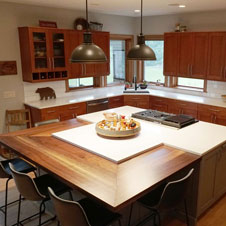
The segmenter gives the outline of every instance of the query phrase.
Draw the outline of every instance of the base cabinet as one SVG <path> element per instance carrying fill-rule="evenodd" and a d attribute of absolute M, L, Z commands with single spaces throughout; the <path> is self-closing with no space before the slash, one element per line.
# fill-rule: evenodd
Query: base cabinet
<path fill-rule="evenodd" d="M 109 108 L 115 108 L 119 107 L 124 106 L 124 99 L 123 95 L 119 96 L 111 97 L 107 100 L 109 100 Z"/>
<path fill-rule="evenodd" d="M 132 106 L 146 109 L 149 109 L 149 95 L 125 95 L 124 98 L 124 105 Z"/>
<path fill-rule="evenodd" d="M 169 104 L 169 102 L 170 100 L 166 98 L 163 98 L 154 96 L 150 96 L 150 101 L 149 103 L 150 109 L 155 110 L 161 111 L 164 112 L 169 112 L 168 108 Z"/>
<path fill-rule="evenodd" d="M 226 144 L 225 144 L 220 147 L 212 151 L 204 156 L 203 157 L 201 161 L 200 170 L 198 200 L 198 208 L 197 215 L 199 216 L 203 213 L 214 203 L 226 192 L 226 178 L 224 173 L 226 170 Z"/>
<path fill-rule="evenodd" d="M 61 121 L 67 120 L 75 118 L 79 115 L 86 114 L 87 110 L 86 109 L 86 102 L 81 102 L 83 103 L 78 103 L 74 104 L 66 105 L 55 107 L 46 108 L 42 109 L 39 109 L 25 105 L 25 108 L 30 109 L 32 122 L 33 125 L 37 122 L 49 120 L 54 119 L 58 119 Z"/>

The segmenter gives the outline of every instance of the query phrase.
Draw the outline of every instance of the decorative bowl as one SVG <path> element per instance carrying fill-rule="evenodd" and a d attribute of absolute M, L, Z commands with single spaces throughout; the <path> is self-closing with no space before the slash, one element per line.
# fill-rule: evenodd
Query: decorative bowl
<path fill-rule="evenodd" d="M 147 85 L 145 84 L 141 84 L 138 86 L 142 89 L 146 89 L 147 87 Z"/>
<path fill-rule="evenodd" d="M 97 134 L 108 137 L 115 137 L 113 138 L 122 137 L 128 137 L 133 136 L 139 133 L 141 129 L 140 123 L 136 121 L 134 121 L 136 124 L 137 125 L 136 128 L 127 130 L 122 130 L 118 131 L 114 130 L 108 130 L 100 128 L 99 125 L 103 122 L 101 121 L 97 123 L 95 128 L 97 133 Z"/>

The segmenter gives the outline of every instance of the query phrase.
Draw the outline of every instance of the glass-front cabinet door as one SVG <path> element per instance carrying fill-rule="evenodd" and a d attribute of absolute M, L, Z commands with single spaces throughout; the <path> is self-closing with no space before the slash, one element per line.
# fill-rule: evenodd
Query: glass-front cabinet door
<path fill-rule="evenodd" d="M 67 65 L 66 56 L 66 52 L 65 54 L 66 49 L 67 39 L 68 38 L 66 33 L 65 32 L 58 29 L 56 30 L 50 30 L 49 32 L 50 38 L 51 56 L 51 66 L 53 71 L 64 70 L 66 70 Z"/>
<path fill-rule="evenodd" d="M 45 72 L 49 70 L 51 66 L 50 64 L 49 55 L 48 36 L 48 32 L 42 29 L 36 28 L 31 30 L 30 29 L 31 43 L 31 57 L 32 61 L 31 63 L 32 67 L 32 71 L 37 72 Z"/>

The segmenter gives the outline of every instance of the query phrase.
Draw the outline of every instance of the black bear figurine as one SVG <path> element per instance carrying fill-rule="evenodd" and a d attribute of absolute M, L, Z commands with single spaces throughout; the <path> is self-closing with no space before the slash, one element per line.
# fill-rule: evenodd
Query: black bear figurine
<path fill-rule="evenodd" d="M 52 88 L 48 87 L 44 87 L 46 88 L 39 88 L 36 90 L 37 91 L 35 92 L 40 94 L 40 100 L 43 100 L 44 97 L 46 101 L 49 97 L 50 99 L 54 98 L 55 100 L 56 96 L 55 92 Z"/>

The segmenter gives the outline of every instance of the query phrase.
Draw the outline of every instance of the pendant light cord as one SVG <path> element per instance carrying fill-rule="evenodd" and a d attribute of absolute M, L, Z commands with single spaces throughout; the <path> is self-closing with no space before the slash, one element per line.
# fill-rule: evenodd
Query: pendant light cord
<path fill-rule="evenodd" d="M 143 34 L 142 30 L 143 20 L 143 0 L 141 0 L 141 36 Z"/>
<path fill-rule="evenodd" d="M 87 25 L 87 29 L 85 30 L 89 31 L 89 27 L 88 18 L 88 0 L 86 0 L 86 17 Z"/>

